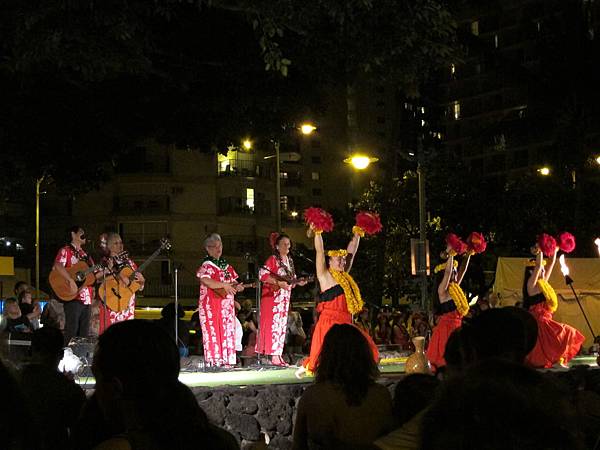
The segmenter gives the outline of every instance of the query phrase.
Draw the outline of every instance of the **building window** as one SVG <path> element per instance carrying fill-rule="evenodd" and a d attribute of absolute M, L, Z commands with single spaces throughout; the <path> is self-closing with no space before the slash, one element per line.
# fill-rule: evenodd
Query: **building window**
<path fill-rule="evenodd" d="M 496 49 L 499 48 L 499 38 L 498 34 L 495 34 L 494 37 L 494 46 Z"/>
<path fill-rule="evenodd" d="M 280 178 L 283 179 L 288 179 L 289 175 L 288 172 L 280 172 Z"/>
<path fill-rule="evenodd" d="M 384 117 L 377 117 L 377 123 L 380 124 L 385 124 L 386 120 Z"/>
<path fill-rule="evenodd" d="M 254 210 L 254 205 L 255 207 L 254 200 L 254 189 L 252 188 L 247 188 L 246 191 L 246 199 L 245 203 L 248 208 L 252 210 Z"/>
<path fill-rule="evenodd" d="M 376 107 L 379 108 L 384 108 L 385 106 L 385 101 L 381 101 L 381 100 L 376 102 Z"/>
<path fill-rule="evenodd" d="M 312 172 L 311 177 L 313 181 L 318 181 L 320 179 L 320 175 L 319 172 Z"/>
<path fill-rule="evenodd" d="M 479 34 L 479 21 L 473 21 L 471 24 L 471 34 L 478 36 Z"/>
<path fill-rule="evenodd" d="M 322 194 L 322 189 L 318 188 L 313 188 L 312 191 L 313 196 L 321 196 Z"/>
<path fill-rule="evenodd" d="M 454 101 L 452 105 L 452 113 L 455 120 L 458 120 L 460 117 L 460 105 L 459 101 Z"/>
<path fill-rule="evenodd" d="M 316 164 L 320 164 L 321 162 L 321 157 L 319 156 L 312 156 L 311 159 L 312 163 Z"/>
<path fill-rule="evenodd" d="M 289 200 L 288 196 L 284 195 L 282 196 L 280 196 L 280 203 L 281 211 L 287 211 L 289 207 Z"/>
<path fill-rule="evenodd" d="M 311 142 L 311 147 L 314 148 L 319 148 L 321 147 L 321 143 L 319 139 L 312 139 Z"/>

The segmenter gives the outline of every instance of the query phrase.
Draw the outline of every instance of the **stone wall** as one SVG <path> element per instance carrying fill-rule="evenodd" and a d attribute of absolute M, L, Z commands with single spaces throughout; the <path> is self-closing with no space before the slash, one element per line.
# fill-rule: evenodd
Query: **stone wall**
<path fill-rule="evenodd" d="M 264 438 L 263 434 L 269 436 L 270 443 L 268 448 L 284 450 L 292 448 L 292 435 L 297 403 L 303 392 L 311 384 L 283 384 L 281 385 L 263 385 L 240 387 L 233 387 L 227 386 L 214 388 L 202 387 L 191 388 L 199 404 L 208 416 L 211 422 L 229 431 L 237 438 L 240 443 L 242 450 L 250 449 L 252 445 Z M 395 386 L 395 381 L 383 378 L 380 382 L 388 387 L 392 393 Z"/>

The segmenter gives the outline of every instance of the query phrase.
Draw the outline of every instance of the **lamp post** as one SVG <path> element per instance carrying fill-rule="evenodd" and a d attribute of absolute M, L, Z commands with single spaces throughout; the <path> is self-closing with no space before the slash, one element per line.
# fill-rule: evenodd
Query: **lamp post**
<path fill-rule="evenodd" d="M 280 143 L 278 139 L 274 139 L 272 140 L 275 151 L 276 165 L 276 219 L 277 231 L 280 232 L 281 230 L 281 171 L 280 148 Z M 306 122 L 300 125 L 298 129 L 303 135 L 307 136 L 311 134 L 318 128 L 311 123 Z M 264 158 L 267 159 L 273 156 L 268 156 Z"/>
<path fill-rule="evenodd" d="M 426 246 L 426 212 L 425 181 L 424 158 L 421 139 L 418 139 L 418 161 L 417 165 L 418 183 L 419 218 L 419 238 L 423 252 L 423 260 L 425 260 Z M 424 311 L 428 309 L 427 269 L 421 271 L 420 277 L 421 285 L 421 307 Z"/>
<path fill-rule="evenodd" d="M 36 179 L 36 238 L 35 242 L 36 258 L 35 268 L 36 286 L 36 298 L 39 299 L 40 297 L 40 293 L 39 289 L 40 283 L 40 254 L 39 250 L 40 228 L 40 188 L 46 176 L 45 172 L 40 178 Z"/>

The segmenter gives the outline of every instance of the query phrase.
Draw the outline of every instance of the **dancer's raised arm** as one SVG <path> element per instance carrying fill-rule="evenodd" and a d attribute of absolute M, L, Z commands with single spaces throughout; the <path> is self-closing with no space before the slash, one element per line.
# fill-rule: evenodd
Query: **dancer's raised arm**
<path fill-rule="evenodd" d="M 457 279 L 456 283 L 460 285 L 468 268 L 468 267 L 470 260 L 471 254 L 467 253 L 466 259 L 463 259 L 457 275 Z"/>
<path fill-rule="evenodd" d="M 353 263 L 354 258 L 358 249 L 360 241 L 360 235 L 355 232 L 352 238 L 347 247 L 348 257 L 347 255 L 346 264 L 344 269 L 347 273 L 350 271 Z"/>

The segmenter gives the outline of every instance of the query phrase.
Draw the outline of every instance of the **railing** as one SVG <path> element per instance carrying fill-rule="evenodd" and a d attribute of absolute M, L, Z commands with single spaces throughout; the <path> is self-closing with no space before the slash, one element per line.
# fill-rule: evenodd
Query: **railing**
<path fill-rule="evenodd" d="M 270 179 L 272 175 L 268 165 L 245 160 L 233 160 L 229 160 L 229 164 L 223 168 L 219 165 L 218 174 L 221 177 L 233 176 L 250 177 L 257 177 Z"/>
<path fill-rule="evenodd" d="M 242 198 L 236 197 L 219 198 L 218 211 L 218 215 L 246 215 L 250 216 L 254 215 L 267 216 L 271 215 L 271 203 L 267 200 L 255 200 L 255 204 L 254 208 L 251 208 L 244 203 Z"/>
<path fill-rule="evenodd" d="M 113 211 L 114 213 L 130 215 L 167 214 L 170 212 L 170 197 L 167 195 L 123 195 L 114 197 Z"/>

